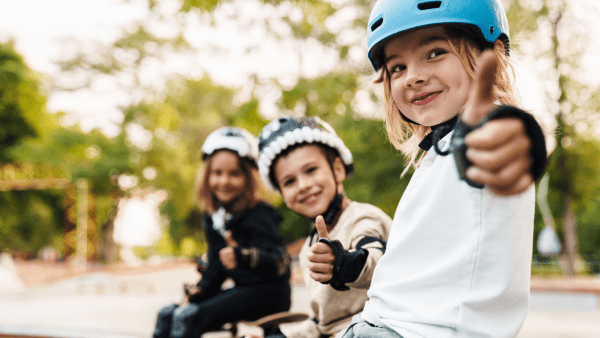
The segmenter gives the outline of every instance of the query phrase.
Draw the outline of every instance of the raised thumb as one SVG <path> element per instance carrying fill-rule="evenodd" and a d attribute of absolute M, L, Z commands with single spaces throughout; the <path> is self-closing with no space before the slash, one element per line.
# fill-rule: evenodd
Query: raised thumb
<path fill-rule="evenodd" d="M 321 215 L 320 215 L 316 217 L 315 223 L 317 231 L 319 238 L 324 238 L 330 240 L 330 237 L 324 219 Z"/>
<path fill-rule="evenodd" d="M 231 231 L 227 230 L 225 234 L 225 241 L 227 246 L 232 247 L 237 247 L 238 245 L 238 243 L 233 239 Z"/>
<path fill-rule="evenodd" d="M 478 59 L 473 87 L 466 105 L 465 110 L 462 116 L 462 120 L 469 125 L 474 126 L 494 108 L 494 85 L 498 64 L 497 56 L 491 51 L 485 51 Z"/>

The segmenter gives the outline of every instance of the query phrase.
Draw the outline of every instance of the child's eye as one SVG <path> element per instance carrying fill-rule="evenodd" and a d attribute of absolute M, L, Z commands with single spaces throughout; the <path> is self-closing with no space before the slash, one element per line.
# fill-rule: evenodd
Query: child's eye
<path fill-rule="evenodd" d="M 306 173 L 310 173 L 309 174 L 314 172 L 317 168 L 315 167 L 309 167 L 308 169 L 307 167 Z"/>
<path fill-rule="evenodd" d="M 293 184 L 295 180 L 293 179 L 287 179 L 289 180 L 284 180 L 283 184 L 281 185 L 285 187 L 289 186 Z"/>
<path fill-rule="evenodd" d="M 430 59 L 435 58 L 446 53 L 446 51 L 444 50 L 435 50 L 431 52 L 428 57 Z"/>
<path fill-rule="evenodd" d="M 406 69 L 406 66 L 401 64 L 397 64 L 399 65 L 393 65 L 390 67 L 389 68 L 389 72 L 392 73 L 400 72 Z"/>

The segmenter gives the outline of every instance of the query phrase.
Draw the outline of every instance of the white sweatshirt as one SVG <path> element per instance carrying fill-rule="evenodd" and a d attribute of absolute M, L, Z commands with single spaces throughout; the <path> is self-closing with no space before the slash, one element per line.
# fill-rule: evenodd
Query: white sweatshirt
<path fill-rule="evenodd" d="M 432 148 L 415 172 L 400 202 L 395 215 L 386 251 L 376 267 L 362 318 L 374 324 L 387 326 L 406 338 L 493 337 L 503 338 L 516 337 L 528 312 L 530 272 L 532 251 L 535 192 L 534 187 L 519 195 L 508 197 L 497 196 L 486 189 L 472 188 L 458 178 L 453 155 L 439 157 Z M 446 149 L 452 132 L 439 141 L 440 148 Z"/>

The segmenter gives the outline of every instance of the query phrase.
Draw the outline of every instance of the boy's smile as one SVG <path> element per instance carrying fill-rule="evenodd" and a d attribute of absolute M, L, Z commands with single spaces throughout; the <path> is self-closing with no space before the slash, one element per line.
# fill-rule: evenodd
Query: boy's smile
<path fill-rule="evenodd" d="M 306 217 L 313 218 L 325 212 L 334 198 L 337 192 L 337 186 L 332 169 L 325 155 L 318 145 L 310 144 L 309 145 L 301 146 L 293 150 L 288 154 L 277 159 L 274 166 L 275 177 L 280 188 L 281 194 L 287 206 L 294 211 Z"/>
<path fill-rule="evenodd" d="M 459 57 L 453 52 L 448 40 L 445 30 L 442 26 L 432 26 L 418 29 L 403 33 L 394 38 L 384 47 L 385 58 L 385 66 L 390 76 L 391 95 L 398 109 L 411 120 L 425 126 L 432 126 L 447 121 L 462 111 L 467 100 L 472 81 L 471 77 L 466 71 Z"/>

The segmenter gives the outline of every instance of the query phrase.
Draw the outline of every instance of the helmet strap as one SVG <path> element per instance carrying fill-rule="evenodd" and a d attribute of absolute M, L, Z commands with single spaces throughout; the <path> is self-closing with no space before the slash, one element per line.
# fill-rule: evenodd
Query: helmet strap
<path fill-rule="evenodd" d="M 337 193 L 334 198 L 331 202 L 328 207 L 322 215 L 324 219 L 324 222 L 328 225 L 332 225 L 333 223 L 339 215 L 341 211 L 342 207 L 342 203 L 346 193 Z M 316 218 L 310 218 L 311 222 L 315 222 Z"/>
<path fill-rule="evenodd" d="M 399 110 L 400 116 L 401 114 L 402 119 L 409 123 L 417 125 L 421 125 L 420 124 L 410 119 L 401 112 Z"/>

